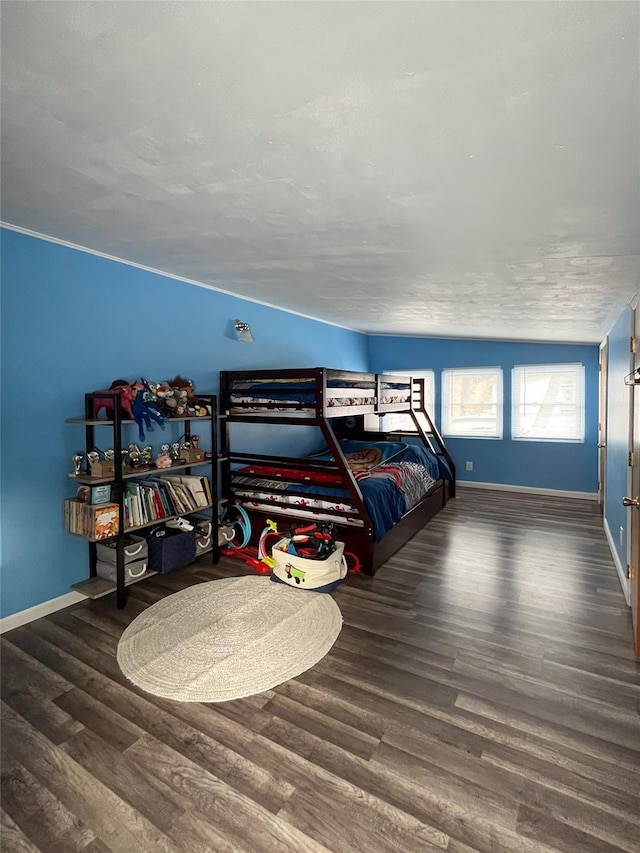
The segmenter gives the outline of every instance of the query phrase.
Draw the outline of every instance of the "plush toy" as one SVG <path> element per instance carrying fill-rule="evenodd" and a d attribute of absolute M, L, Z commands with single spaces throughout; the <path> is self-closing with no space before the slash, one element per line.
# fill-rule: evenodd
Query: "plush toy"
<path fill-rule="evenodd" d="M 197 400 L 194 396 L 194 386 L 191 381 L 179 375 L 173 378 L 175 379 L 160 384 L 158 395 L 161 399 L 166 411 L 170 416 L 177 417 L 181 417 L 187 414 L 187 407 L 197 405 Z M 171 394 L 165 392 L 167 386 L 171 389 Z"/>
<path fill-rule="evenodd" d="M 139 437 L 141 441 L 145 441 L 145 434 L 144 429 L 146 425 L 147 431 L 153 431 L 152 420 L 155 421 L 164 431 L 166 417 L 153 393 L 145 383 L 139 389 L 133 401 L 132 408 L 133 417 L 138 425 L 139 433 Z"/>
<path fill-rule="evenodd" d="M 161 405 L 165 406 L 165 401 L 173 396 L 173 390 L 171 386 L 168 382 L 164 381 L 159 383 L 154 386 L 154 391 L 157 398 Z"/>
<path fill-rule="evenodd" d="M 130 418 L 133 419 L 132 403 L 137 393 L 138 387 L 135 383 L 129 383 L 127 380 L 119 379 L 111 383 L 109 389 L 102 389 L 93 393 L 98 394 L 106 392 L 118 391 L 120 395 L 121 410 Z M 93 418 L 97 419 L 103 407 L 105 410 L 106 419 L 113 419 L 113 397 L 93 397 Z"/>

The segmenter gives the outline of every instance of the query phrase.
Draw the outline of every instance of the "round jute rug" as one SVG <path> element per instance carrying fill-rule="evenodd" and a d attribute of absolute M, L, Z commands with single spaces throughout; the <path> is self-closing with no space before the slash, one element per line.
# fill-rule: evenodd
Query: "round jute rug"
<path fill-rule="evenodd" d="M 331 595 L 293 589 L 264 577 L 244 576 L 198 584 L 164 598 L 140 614 L 123 632 L 117 648 L 117 661 L 125 676 L 142 689 L 155 695 L 186 702 L 221 702 L 262 692 L 302 673 L 319 661 L 331 648 L 342 628 L 342 615 Z"/>

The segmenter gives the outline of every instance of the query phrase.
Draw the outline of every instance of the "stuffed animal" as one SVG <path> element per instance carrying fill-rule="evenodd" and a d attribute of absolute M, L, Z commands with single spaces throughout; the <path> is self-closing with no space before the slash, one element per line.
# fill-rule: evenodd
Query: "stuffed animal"
<path fill-rule="evenodd" d="M 129 383 L 127 380 L 119 379 L 111 383 L 109 389 L 104 389 L 94 392 L 94 394 L 117 391 L 120 393 L 120 402 L 122 411 L 130 418 L 133 419 L 132 403 L 137 393 L 138 387 L 135 383 Z M 114 414 L 113 409 L 113 397 L 97 397 L 93 396 L 93 418 L 97 419 L 103 407 L 105 410 L 106 419 L 112 419 Z"/>
<path fill-rule="evenodd" d="M 187 412 L 187 407 L 197 405 L 197 400 L 194 396 L 194 386 L 191 381 L 179 375 L 173 379 L 160 385 L 164 393 L 166 385 L 170 387 L 171 393 L 162 397 L 163 404 L 168 414 L 174 417 L 183 417 Z"/>
<path fill-rule="evenodd" d="M 145 434 L 144 429 L 146 425 L 148 431 L 153 431 L 152 420 L 156 422 L 164 431 L 166 416 L 155 398 L 155 396 L 145 384 L 138 391 L 133 401 L 132 408 L 133 417 L 138 425 L 139 433 L 139 437 L 141 441 L 145 441 Z"/>

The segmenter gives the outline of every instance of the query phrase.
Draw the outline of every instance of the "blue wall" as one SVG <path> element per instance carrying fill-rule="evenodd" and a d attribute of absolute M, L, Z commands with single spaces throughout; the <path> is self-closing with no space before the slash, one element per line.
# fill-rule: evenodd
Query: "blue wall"
<path fill-rule="evenodd" d="M 624 378 L 632 369 L 630 346 L 630 337 L 633 333 L 633 312 L 628 306 L 618 318 L 608 336 L 607 433 L 607 458 L 604 515 L 621 565 L 625 567 L 628 561 L 627 532 L 630 526 L 629 510 L 622 506 L 622 497 L 628 494 L 628 479 L 630 470 L 628 465 L 631 388 L 624 383 Z M 623 542 L 620 544 L 619 527 L 623 527 Z"/>
<path fill-rule="evenodd" d="M 116 378 L 163 380 L 180 373 L 192 379 L 200 393 L 218 392 L 218 370 L 322 365 L 357 370 L 368 370 L 367 339 L 364 335 L 280 311 L 3 228 L 0 232 L 2 255 L 2 367 L 1 462 L 2 500 L 1 515 L 2 615 L 8 615 L 69 592 L 69 585 L 87 577 L 87 544 L 62 532 L 61 501 L 74 493 L 68 482 L 72 454 L 84 445 L 83 428 L 65 424 L 66 417 L 81 416 L 85 392 L 108 386 Z M 229 333 L 230 323 L 238 317 L 250 324 L 256 340 L 253 344 L 238 343 Z M 154 433 L 152 444 L 161 444 L 165 434 Z"/>
<path fill-rule="evenodd" d="M 2 503 L 0 512 L 2 583 L 1 615 L 8 615 L 68 592 L 70 584 L 87 577 L 87 544 L 62 532 L 61 501 L 72 494 L 67 475 L 71 468 L 70 456 L 84 445 L 82 428 L 65 424 L 66 417 L 80 416 L 84 392 L 107 386 L 115 377 L 165 379 L 179 373 L 191 377 L 199 392 L 217 392 L 219 370 L 323 365 L 355 370 L 409 370 L 423 368 L 500 366 L 504 369 L 505 415 L 504 440 L 448 439 L 461 479 L 595 493 L 597 489 L 597 417 L 598 347 L 588 346 L 367 336 L 273 309 L 33 237 L 2 228 L 2 411 L 0 419 Z M 585 363 L 587 386 L 587 424 L 585 444 L 510 441 L 510 370 L 514 364 L 580 362 Z M 254 344 L 239 344 L 229 330 L 236 316 L 252 325 Z M 613 344 L 609 362 L 616 375 L 629 369 L 617 358 Z M 613 486 L 609 489 L 613 530 L 619 512 Z M 620 320 L 620 339 L 628 335 L 628 320 Z M 609 471 L 614 471 L 618 452 L 614 441 Z M 166 434 L 154 433 L 148 443 L 161 444 Z M 474 472 L 464 471 L 466 460 L 474 461 Z M 440 396 L 439 374 L 436 381 L 437 410 Z"/>
<path fill-rule="evenodd" d="M 440 427 L 440 373 L 443 368 L 501 367 L 503 371 L 504 409 L 504 424 L 503 439 L 480 439 L 446 438 L 447 446 L 456 463 L 458 479 L 467 481 L 597 493 L 598 346 L 508 342 L 479 340 L 410 338 L 372 335 L 369 339 L 370 369 L 375 372 L 432 369 L 436 372 L 436 423 Z M 584 363 L 586 383 L 586 426 L 584 443 L 552 442 L 511 440 L 511 370 L 515 364 L 570 363 Z M 466 461 L 473 461 L 473 472 L 465 471 Z"/>

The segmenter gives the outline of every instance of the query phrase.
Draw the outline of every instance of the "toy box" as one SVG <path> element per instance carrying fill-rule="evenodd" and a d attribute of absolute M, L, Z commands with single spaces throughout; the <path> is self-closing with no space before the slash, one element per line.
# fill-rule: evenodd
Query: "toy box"
<path fill-rule="evenodd" d="M 287 544 L 288 539 L 282 539 L 272 548 L 272 555 L 274 562 L 273 574 L 281 581 L 295 587 L 306 589 L 315 589 L 339 582 L 347 575 L 347 565 L 344 556 L 344 542 L 336 542 L 336 549 L 325 559 L 310 559 L 301 557 L 282 550 Z"/>

